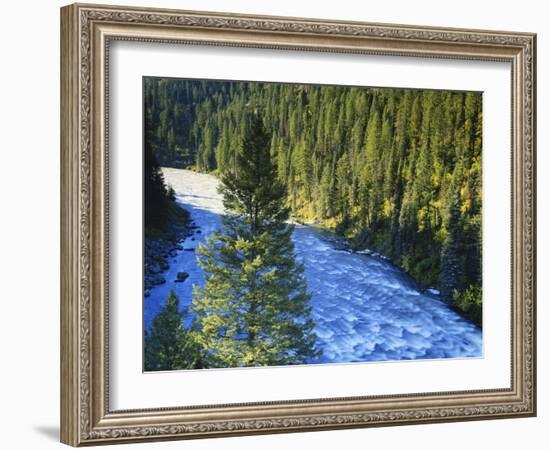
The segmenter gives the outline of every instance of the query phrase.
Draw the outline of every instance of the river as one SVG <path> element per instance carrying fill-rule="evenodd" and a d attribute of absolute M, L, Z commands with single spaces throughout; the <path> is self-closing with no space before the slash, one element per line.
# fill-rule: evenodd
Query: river
<path fill-rule="evenodd" d="M 379 255 L 352 253 L 344 247 L 329 233 L 305 225 L 296 225 L 293 237 L 297 258 L 303 262 L 309 291 L 312 295 L 311 304 L 318 346 L 322 351 L 322 356 L 309 363 L 333 363 L 469 357 L 479 357 L 482 353 L 482 330 L 463 318 L 435 295 L 420 292 L 412 278 Z M 197 264 L 194 248 L 219 226 L 223 208 L 221 198 L 217 191 L 218 180 L 213 176 L 180 169 L 164 168 L 163 172 L 167 183 L 175 189 L 177 201 L 191 213 L 191 219 L 199 227 L 183 243 L 183 249 L 169 260 L 170 268 L 163 274 L 167 283 L 154 287 L 144 302 L 144 323 L 146 328 L 165 302 L 170 288 L 178 294 L 186 326 L 191 323 L 192 318 L 189 312 L 194 284 L 203 285 L 204 274 Z M 177 272 L 186 271 L 190 277 L 184 282 L 176 282 Z"/>

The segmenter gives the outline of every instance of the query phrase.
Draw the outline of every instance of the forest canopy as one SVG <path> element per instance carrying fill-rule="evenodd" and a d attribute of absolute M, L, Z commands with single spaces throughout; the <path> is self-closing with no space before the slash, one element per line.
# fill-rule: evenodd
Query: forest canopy
<path fill-rule="evenodd" d="M 153 155 L 160 165 L 215 173 L 220 176 L 232 172 L 243 147 L 243 135 L 251 105 L 258 105 L 270 137 L 270 154 L 280 180 L 286 186 L 288 206 L 294 219 L 327 227 L 348 238 L 354 249 L 368 248 L 381 253 L 413 276 L 422 287 L 434 287 L 440 290 L 443 299 L 450 302 L 477 323 L 481 324 L 482 160 L 482 93 L 467 92 L 224 81 L 144 78 L 145 151 Z"/>

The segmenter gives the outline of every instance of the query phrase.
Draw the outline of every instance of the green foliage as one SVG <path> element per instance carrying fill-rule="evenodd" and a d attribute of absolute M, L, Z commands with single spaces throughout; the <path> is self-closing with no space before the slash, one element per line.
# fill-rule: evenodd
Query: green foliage
<path fill-rule="evenodd" d="M 285 206 L 286 188 L 277 178 L 277 172 L 270 155 L 270 136 L 265 132 L 260 116 L 253 114 L 248 119 L 241 152 L 237 154 L 235 169 L 223 175 L 221 189 L 227 214 L 220 230 L 209 237 L 206 244 L 199 247 L 199 264 L 207 274 L 204 288 L 195 287 L 193 309 L 197 315 L 197 341 L 204 350 L 206 367 L 225 367 L 294 364 L 316 355 L 314 348 L 316 337 L 313 333 L 314 324 L 310 316 L 309 298 L 302 265 L 296 262 L 291 238 L 293 227 L 286 222 L 290 210 Z"/>
<path fill-rule="evenodd" d="M 482 325 L 482 288 L 478 285 L 470 285 L 460 293 L 457 289 L 453 291 L 453 304 L 469 318 L 473 322 L 480 326 Z"/>
<path fill-rule="evenodd" d="M 445 300 L 452 301 L 453 289 L 461 292 L 469 285 L 481 285 L 482 113 L 481 93 L 244 82 L 227 82 L 192 80 L 172 80 L 147 78 L 145 84 L 145 110 L 151 126 L 151 148 L 163 165 L 194 166 L 203 171 L 233 172 L 242 151 L 248 103 L 261 105 L 264 122 L 273 132 L 265 138 L 279 179 L 286 187 L 286 205 L 290 208 L 292 217 L 305 222 L 317 222 L 346 236 L 356 248 L 368 247 L 384 254 L 411 274 L 423 286 L 439 287 Z M 167 142 L 168 130 L 173 130 L 173 141 Z"/>
<path fill-rule="evenodd" d="M 145 335 L 145 370 L 150 371 L 192 369 L 201 367 L 201 359 L 200 350 L 193 338 L 193 331 L 185 328 L 183 324 L 183 315 L 179 310 L 179 299 L 172 289 L 166 303 L 153 320 L 151 328 Z"/>

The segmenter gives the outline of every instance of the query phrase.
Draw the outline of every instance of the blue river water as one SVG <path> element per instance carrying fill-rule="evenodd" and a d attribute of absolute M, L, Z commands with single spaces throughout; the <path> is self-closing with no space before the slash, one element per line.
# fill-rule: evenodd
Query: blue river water
<path fill-rule="evenodd" d="M 419 292 L 413 279 L 380 256 L 361 253 L 353 253 L 341 246 L 330 234 L 308 226 L 296 225 L 293 237 L 297 258 L 304 263 L 308 289 L 312 295 L 311 303 L 318 348 L 322 349 L 322 356 L 309 363 L 333 363 L 469 357 L 482 356 L 482 333 L 480 328 L 466 320 L 433 294 Z M 178 294 L 186 326 L 190 324 L 192 317 L 189 310 L 194 284 L 203 285 L 204 274 L 197 264 L 194 248 L 219 226 L 223 210 L 220 197 L 216 190 L 217 182 L 214 177 L 179 169 L 164 169 L 165 180 L 176 190 L 177 199 L 191 214 L 191 218 L 198 227 L 182 244 L 183 249 L 169 260 L 170 267 L 163 275 L 167 282 L 152 289 L 149 297 L 144 299 L 144 324 L 146 328 L 165 302 L 171 288 Z M 184 282 L 175 282 L 178 272 L 186 271 L 190 277 Z"/>

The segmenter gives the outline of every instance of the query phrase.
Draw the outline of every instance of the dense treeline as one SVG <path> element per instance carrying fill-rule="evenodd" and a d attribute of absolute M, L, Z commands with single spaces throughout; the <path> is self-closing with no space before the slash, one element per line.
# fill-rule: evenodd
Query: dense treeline
<path fill-rule="evenodd" d="M 161 165 L 195 168 L 207 172 L 217 171 L 221 175 L 234 169 L 237 155 L 241 150 L 247 105 L 254 104 L 261 108 L 265 124 L 271 131 L 271 156 L 277 167 L 279 177 L 286 185 L 292 216 L 299 220 L 319 222 L 346 236 L 356 248 L 368 247 L 382 253 L 407 271 L 423 286 L 438 287 L 444 299 L 453 303 L 477 323 L 481 322 L 481 201 L 482 96 L 478 93 L 419 90 L 345 87 L 287 84 L 163 79 L 146 78 L 144 84 L 145 117 L 151 149 Z"/>

